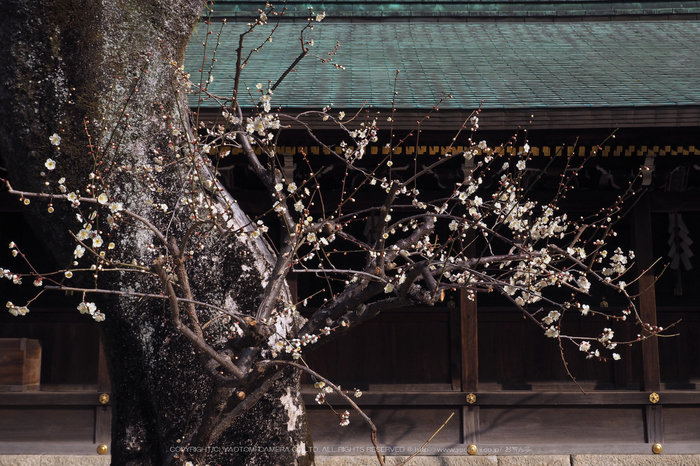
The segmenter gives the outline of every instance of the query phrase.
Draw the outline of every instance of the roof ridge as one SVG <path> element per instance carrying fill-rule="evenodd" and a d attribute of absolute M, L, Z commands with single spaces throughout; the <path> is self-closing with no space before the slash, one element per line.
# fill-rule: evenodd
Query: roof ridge
<path fill-rule="evenodd" d="M 506 18 L 510 17 L 547 18 L 577 17 L 583 19 L 587 18 L 629 16 L 661 16 L 700 15 L 700 1 L 665 1 L 647 0 L 627 1 L 605 0 L 450 0 L 396 0 L 389 2 L 378 0 L 326 0 L 311 4 L 307 1 L 289 0 L 285 3 L 286 9 L 285 15 L 291 17 L 307 17 L 310 4 L 318 11 L 326 11 L 329 17 L 380 18 L 429 17 Z M 221 17 L 255 16 L 261 4 L 259 0 L 250 0 L 236 1 L 225 0 L 215 3 L 213 16 Z"/>

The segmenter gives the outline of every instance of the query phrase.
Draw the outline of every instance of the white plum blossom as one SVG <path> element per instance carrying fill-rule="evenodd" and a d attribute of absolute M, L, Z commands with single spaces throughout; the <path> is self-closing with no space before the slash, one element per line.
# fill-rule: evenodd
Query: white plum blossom
<path fill-rule="evenodd" d="M 69 202 L 70 201 L 74 207 L 76 207 L 81 204 L 80 203 L 78 195 L 74 192 L 71 192 L 67 194 L 67 198 Z"/>
<path fill-rule="evenodd" d="M 17 306 L 11 305 L 13 306 L 8 306 L 8 310 L 10 314 L 16 317 L 17 316 L 22 316 L 26 315 L 29 311 L 27 307 L 25 306 Z"/>
<path fill-rule="evenodd" d="M 81 314 L 88 314 L 93 317 L 94 321 L 100 322 L 104 321 L 106 316 L 102 312 L 98 310 L 96 304 L 93 302 L 86 302 L 84 301 L 78 304 L 77 308 Z"/>
<path fill-rule="evenodd" d="M 590 311 L 590 306 L 587 304 L 584 304 L 580 305 L 580 311 L 583 316 L 587 316 Z"/>
<path fill-rule="evenodd" d="M 582 291 L 586 293 L 590 290 L 591 284 L 589 280 L 584 276 L 581 276 L 577 281 L 578 286 L 580 287 Z"/>
<path fill-rule="evenodd" d="M 95 313 L 97 309 L 96 304 L 92 302 L 84 302 L 84 301 L 78 304 L 77 308 L 81 314 L 85 314 L 87 313 L 91 314 L 91 315 Z"/>
<path fill-rule="evenodd" d="M 56 167 L 56 163 L 53 159 L 49 158 L 48 158 L 45 163 L 45 167 L 50 171 L 54 170 Z"/>
<path fill-rule="evenodd" d="M 548 315 L 542 319 L 543 323 L 547 325 L 549 325 L 556 321 L 560 318 L 561 314 L 557 311 L 553 310 L 554 311 L 550 311 Z"/>
<path fill-rule="evenodd" d="M 109 207 L 112 212 L 118 212 L 123 210 L 123 204 L 120 202 L 112 202 Z"/>
<path fill-rule="evenodd" d="M 77 245 L 74 251 L 74 257 L 77 259 L 82 258 L 85 252 L 85 248 L 83 246 L 79 245 Z"/>
<path fill-rule="evenodd" d="M 53 133 L 49 138 L 50 143 L 55 146 L 59 146 L 61 141 L 61 138 L 57 133 Z"/>
<path fill-rule="evenodd" d="M 602 335 L 598 338 L 598 341 L 610 349 L 613 349 L 616 345 L 615 343 L 611 343 L 614 337 L 614 331 L 609 328 L 604 328 Z"/>

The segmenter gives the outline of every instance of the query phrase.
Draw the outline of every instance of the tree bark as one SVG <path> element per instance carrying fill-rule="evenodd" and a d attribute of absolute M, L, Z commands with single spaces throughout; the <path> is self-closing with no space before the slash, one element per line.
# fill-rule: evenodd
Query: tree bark
<path fill-rule="evenodd" d="M 90 173 L 99 173 L 113 198 L 180 242 L 191 223 L 187 209 L 179 207 L 179 193 L 170 187 L 182 185 L 181 174 L 174 169 L 144 171 L 142 167 L 156 167 L 159 154 L 172 154 L 172 119 L 187 119 L 185 93 L 175 80 L 173 63 L 181 64 L 192 29 L 204 7 L 203 0 L 120 1 L 56 0 L 31 1 L 2 0 L 0 28 L 6 35 L 0 46 L 4 62 L 0 71 L 0 153 L 13 188 L 41 193 L 47 180 L 55 187 L 58 176 L 65 177 L 68 190 L 89 196 Z M 200 424 L 214 385 L 191 343 L 169 324 L 167 302 L 124 296 L 106 298 L 91 295 L 87 299 L 97 302 L 106 319 L 101 325 L 113 387 L 114 416 L 111 452 L 114 465 L 151 465 L 171 463 Z M 189 454 L 211 464 L 309 464 L 313 458 L 304 451 L 308 443 L 304 408 L 300 397 L 298 373 L 288 369 L 259 400 L 200 455 L 194 455 L 202 445 L 190 445 Z M 201 226 L 186 247 L 198 250 L 185 262 L 195 299 L 254 316 L 258 307 L 271 264 L 261 243 L 219 234 L 214 227 Z M 62 267 L 71 264 L 76 243 L 68 231 L 80 230 L 76 209 L 55 201 L 53 214 L 47 214 L 47 201 L 33 201 L 26 211 L 27 218 Z M 114 255 L 128 264 L 134 261 L 148 269 L 157 258 L 159 245 L 154 233 L 135 223 L 123 223 L 112 231 L 101 218 L 105 242 L 115 242 Z M 117 285 L 121 289 L 147 293 L 163 292 L 154 276 L 145 273 L 136 278 L 133 274 L 103 274 L 82 286 Z M 217 323 L 208 329 L 207 340 L 215 348 L 223 347 L 231 327 Z M 47 172 L 44 163 L 49 157 L 57 161 L 56 171 Z M 61 136 L 60 150 L 51 144 L 48 138 L 55 133 Z M 103 156 L 92 156 L 89 144 L 101 146 Z M 163 204 L 169 206 L 169 216 L 151 207 Z"/>

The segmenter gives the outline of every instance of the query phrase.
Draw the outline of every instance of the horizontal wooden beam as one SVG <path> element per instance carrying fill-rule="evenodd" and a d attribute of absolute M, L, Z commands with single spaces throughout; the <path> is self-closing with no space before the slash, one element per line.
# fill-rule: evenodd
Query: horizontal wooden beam
<path fill-rule="evenodd" d="M 105 406 L 109 406 L 111 402 L 103 403 L 100 400 L 101 392 L 92 391 L 88 392 L 58 392 L 39 391 L 35 392 L 0 392 L 0 406 Z M 108 397 L 111 394 L 107 393 Z"/>
<path fill-rule="evenodd" d="M 480 131 L 489 130 L 511 130 L 527 123 L 529 130 L 576 129 L 652 128 L 677 127 L 696 127 L 700 121 L 700 105 L 669 106 L 625 107 L 606 107 L 532 108 L 510 109 L 484 108 L 479 116 Z M 431 109 L 399 109 L 395 111 L 374 107 L 373 110 L 392 115 L 394 129 L 403 130 L 415 130 L 417 120 L 422 120 L 421 130 L 441 130 L 457 128 L 472 115 L 472 109 L 444 109 L 432 113 L 429 120 L 424 118 Z M 200 121 L 223 121 L 219 107 L 200 109 Z M 335 128 L 330 121 L 309 121 L 312 130 Z M 294 115 L 309 109 L 307 108 L 285 108 L 283 114 Z M 301 125 L 283 117 L 282 122 L 294 129 L 301 129 Z M 347 114 L 353 114 L 356 110 L 346 109 Z"/>
<path fill-rule="evenodd" d="M 566 455 L 606 455 L 606 459 L 613 455 L 651 455 L 651 445 L 647 443 L 564 443 L 553 442 L 549 443 L 526 444 L 509 442 L 499 443 L 489 443 L 475 442 L 477 449 L 476 456 L 499 456 Z M 374 451 L 372 445 L 356 442 L 331 442 L 314 440 L 314 451 L 317 456 L 374 456 Z M 467 444 L 454 443 L 450 444 L 432 442 L 422 451 L 420 456 L 468 456 Z M 663 444 L 663 455 L 677 455 L 698 454 L 698 443 L 684 442 L 674 443 Z M 379 447 L 382 454 L 389 456 L 394 455 L 407 456 L 407 451 L 417 449 L 422 444 L 418 443 L 404 443 L 400 444 L 386 443 L 380 443 Z M 533 464 L 551 464 L 546 461 L 538 462 L 535 457 L 531 460 Z M 598 464 L 607 463 L 601 459 Z M 648 464 L 663 464 L 660 462 Z"/>
<path fill-rule="evenodd" d="M 584 393 L 578 392 L 563 393 L 559 392 L 520 391 L 486 392 L 475 392 L 475 403 L 468 403 L 466 392 L 363 392 L 363 396 L 355 401 L 361 406 L 378 405 L 392 406 L 396 405 L 407 406 L 460 406 L 464 405 L 487 406 L 570 406 L 669 405 L 700 405 L 700 392 L 694 391 L 680 390 L 676 391 L 658 391 L 659 401 L 654 404 L 650 399 L 650 392 L 630 391 L 601 391 Z M 311 406 L 315 405 L 314 397 L 318 393 L 311 390 L 304 390 L 302 394 L 304 401 Z M 339 395 L 330 394 L 325 396 L 331 405 L 347 404 Z"/>
<path fill-rule="evenodd" d="M 4 442 L 0 441 L 0 455 L 49 455 L 55 457 L 78 455 L 82 457 L 86 456 L 98 457 L 96 444 L 91 442 L 79 441 L 74 442 L 36 441 L 20 441 Z M 26 462 L 12 463 L 13 464 L 39 464 L 38 460 L 35 462 L 28 458 Z M 71 463 L 67 461 L 53 464 L 88 464 L 86 463 Z M 103 464 L 96 461 L 90 464 Z M 81 457 L 80 461 L 86 461 Z M 14 461 L 22 461 L 20 458 Z"/>

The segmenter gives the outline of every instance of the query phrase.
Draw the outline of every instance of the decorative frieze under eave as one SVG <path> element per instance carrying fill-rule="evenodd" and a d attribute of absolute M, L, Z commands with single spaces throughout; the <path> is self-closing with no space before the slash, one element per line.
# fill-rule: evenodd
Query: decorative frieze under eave
<path fill-rule="evenodd" d="M 579 157 L 644 157 L 667 156 L 700 156 L 700 146 L 672 146 L 620 145 L 582 146 L 537 146 L 530 147 L 530 152 L 533 157 L 570 156 Z M 397 146 L 392 150 L 386 147 L 376 146 L 370 146 L 367 150 L 368 155 L 389 155 L 391 151 L 395 155 L 420 156 L 424 155 L 433 156 L 443 156 L 449 154 L 459 154 L 471 148 L 461 145 L 448 146 L 442 145 Z M 281 156 L 298 155 L 328 155 L 332 153 L 327 149 L 317 145 L 307 145 L 303 146 L 279 146 L 275 147 L 275 153 Z M 496 151 L 514 156 L 523 154 L 524 149 L 522 145 L 506 147 Z M 232 155 L 243 155 L 242 149 L 229 146 Z M 334 152 L 339 155 L 343 155 L 343 149 L 336 146 Z M 474 155 L 482 155 L 480 149 L 473 148 Z M 261 155 L 262 151 L 258 146 L 255 150 L 257 155 Z M 354 146 L 347 146 L 349 150 L 354 151 Z"/>

